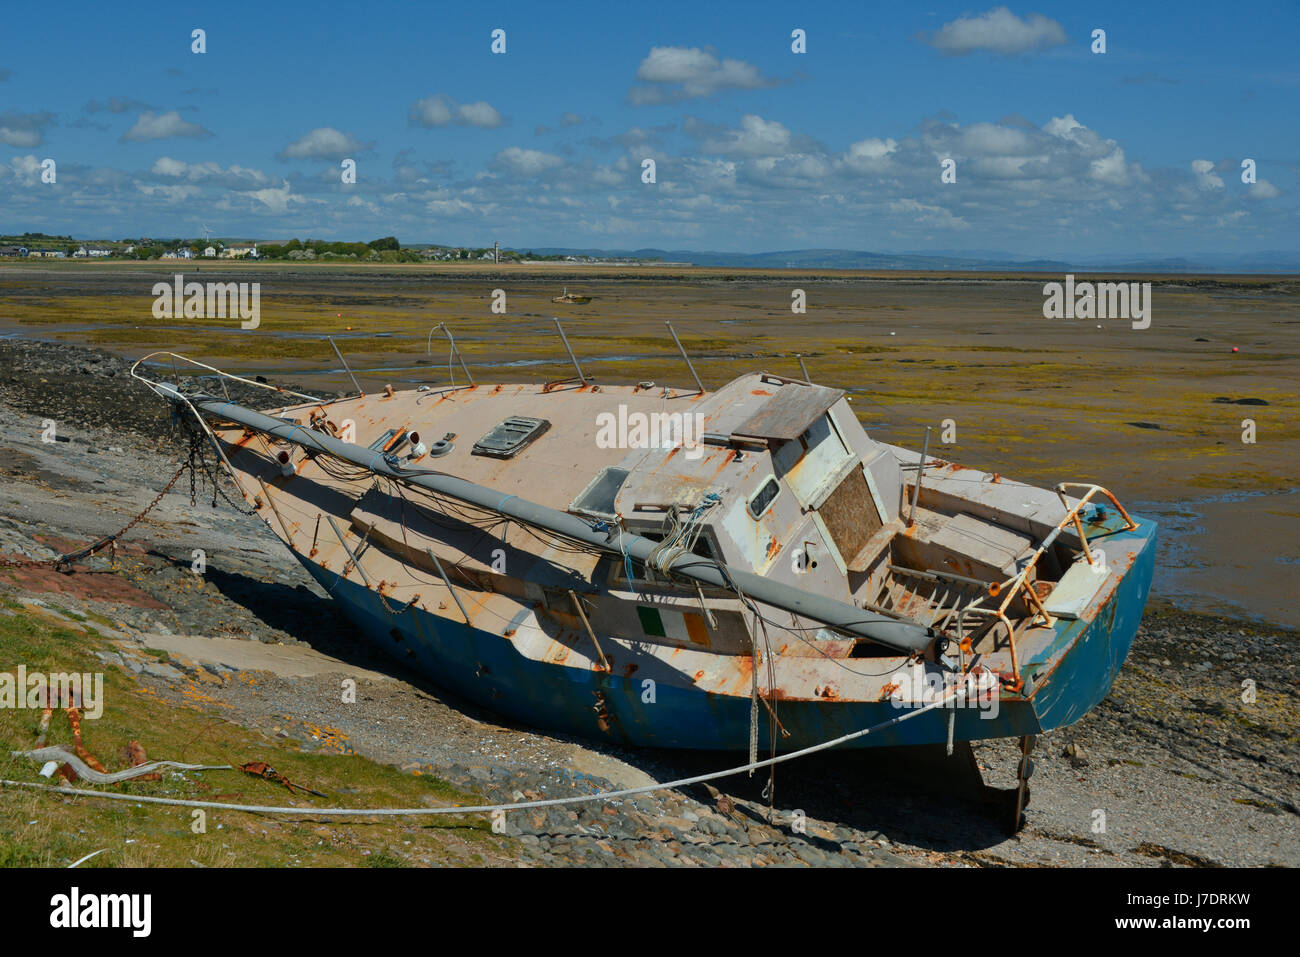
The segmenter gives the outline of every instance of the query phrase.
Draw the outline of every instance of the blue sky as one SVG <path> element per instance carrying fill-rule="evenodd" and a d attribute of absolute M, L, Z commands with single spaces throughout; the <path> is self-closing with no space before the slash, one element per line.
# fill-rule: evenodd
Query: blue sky
<path fill-rule="evenodd" d="M 482 245 L 692 248 L 751 252 L 816 246 L 877 250 L 1003 250 L 1023 256 L 1180 255 L 1298 248 L 1300 11 L 1296 4 L 1116 3 L 1010 5 L 598 3 L 316 3 L 308 5 L 233 2 L 201 8 L 140 4 L 10 5 L 0 37 L 0 232 L 35 230 L 98 237 L 199 235 L 203 224 L 228 237 L 366 239 L 393 233 L 403 240 Z M 357 183 L 340 182 L 340 160 L 356 160 Z M 806 30 L 807 53 L 791 52 L 791 30 Z M 41 183 L 41 161 L 55 159 L 57 182 Z M 506 54 L 489 51 L 495 28 L 506 30 Z M 191 53 L 193 29 L 205 29 L 207 53 Z M 1256 183 L 1241 182 L 1242 159 L 1256 160 Z M 642 183 L 642 161 L 655 159 L 657 183 Z M 1106 30 L 1106 53 L 1090 52 L 1095 28 Z M 956 183 L 940 182 L 942 160 L 955 161 Z"/>

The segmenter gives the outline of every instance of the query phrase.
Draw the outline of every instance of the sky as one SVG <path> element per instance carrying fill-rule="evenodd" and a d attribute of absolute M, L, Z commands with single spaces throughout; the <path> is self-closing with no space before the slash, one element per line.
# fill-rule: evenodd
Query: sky
<path fill-rule="evenodd" d="M 294 3 L 6 5 L 0 41 L 0 233 L 36 231 L 105 239 L 164 236 L 355 240 L 395 235 L 403 241 L 481 246 L 693 249 L 738 252 L 831 248 L 892 252 L 995 251 L 1019 257 L 1180 256 L 1300 249 L 1300 3 L 1114 2 L 989 6 L 954 3 L 646 3 Z M 1104 30 L 1105 53 L 1093 52 L 1095 30 Z M 344 160 L 355 161 L 355 182 L 344 182 Z M 492 52 L 495 30 L 504 31 L 504 53 Z M 194 52 L 194 30 L 202 29 L 205 52 Z"/>

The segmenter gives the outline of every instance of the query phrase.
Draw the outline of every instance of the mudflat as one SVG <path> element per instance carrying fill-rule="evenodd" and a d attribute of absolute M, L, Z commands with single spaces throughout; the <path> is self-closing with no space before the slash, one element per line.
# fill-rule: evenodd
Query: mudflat
<path fill-rule="evenodd" d="M 689 384 L 692 380 L 663 323 L 671 320 L 707 389 L 753 368 L 800 377 L 800 355 L 812 380 L 847 390 L 868 432 L 885 441 L 917 448 L 930 425 L 932 454 L 1036 484 L 1086 480 L 1106 485 L 1127 505 L 1163 524 L 1156 593 L 1187 606 L 1300 625 L 1300 613 L 1289 600 L 1300 559 L 1300 395 L 1300 279 L 1290 276 L 1081 276 L 1077 279 L 1150 283 L 1150 325 L 1141 330 L 1125 319 L 1045 319 L 1044 285 L 1064 277 L 1044 274 L 771 272 L 674 266 L 261 264 L 174 263 L 0 264 L 0 333 L 56 340 L 136 357 L 157 349 L 176 351 L 237 373 L 294 379 L 315 390 L 344 391 L 352 386 L 324 336 L 333 336 L 365 391 L 464 379 L 438 323 L 449 327 L 477 383 L 548 380 L 574 374 L 552 320 L 559 317 L 584 371 L 600 382 Z M 187 281 L 260 284 L 260 323 L 242 330 L 238 319 L 154 318 L 154 285 L 174 282 L 178 273 Z M 551 302 L 564 289 L 593 298 L 585 304 Z M 799 289 L 807 312 L 793 312 Z"/>

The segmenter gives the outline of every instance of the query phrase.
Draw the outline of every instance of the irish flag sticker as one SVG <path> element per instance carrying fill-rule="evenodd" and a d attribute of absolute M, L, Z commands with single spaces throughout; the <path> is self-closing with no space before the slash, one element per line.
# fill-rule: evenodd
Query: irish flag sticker
<path fill-rule="evenodd" d="M 707 628 L 703 617 L 695 613 L 678 611 L 673 609 L 638 605 L 637 610 L 644 633 L 648 636 L 655 636 L 687 641 L 705 646 L 709 645 Z"/>

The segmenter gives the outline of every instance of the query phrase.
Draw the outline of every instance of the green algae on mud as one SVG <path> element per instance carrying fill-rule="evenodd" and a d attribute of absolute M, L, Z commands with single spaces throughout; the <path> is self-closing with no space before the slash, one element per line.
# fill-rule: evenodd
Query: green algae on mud
<path fill-rule="evenodd" d="M 958 441 L 938 454 L 1015 477 L 1099 481 L 1123 496 L 1168 500 L 1210 488 L 1283 488 L 1300 469 L 1300 401 L 1290 383 L 1300 354 L 1300 326 L 1292 318 L 1300 287 L 1296 277 L 1153 276 L 1152 327 L 1134 331 L 1126 321 L 1044 320 L 1042 287 L 1052 276 L 797 271 L 789 273 L 665 266 L 585 266 L 397 265 L 180 262 L 0 265 L 1 329 L 103 347 L 133 357 L 154 349 L 182 351 L 210 364 L 249 374 L 285 375 L 324 390 L 351 386 L 324 337 L 332 334 L 367 390 L 447 381 L 448 343 L 430 329 L 446 321 L 480 383 L 561 377 L 572 368 L 550 318 L 559 315 L 587 373 L 605 382 L 689 383 L 690 377 L 663 325 L 671 319 L 707 388 L 732 379 L 740 366 L 799 376 L 798 353 L 816 381 L 847 389 L 877 438 L 917 446 L 924 428 L 953 420 Z M 152 286 L 179 273 L 198 280 L 260 282 L 263 321 L 257 330 L 241 330 L 236 321 L 153 319 Z M 565 281 L 597 297 L 579 309 L 549 302 Z M 1214 396 L 1261 398 L 1268 404 L 1246 408 L 1211 403 Z M 807 314 L 791 313 L 791 290 L 798 287 L 807 294 Z M 506 314 L 491 312 L 495 288 L 506 291 Z M 1257 442 L 1241 442 L 1246 418 L 1256 424 Z M 1160 429 L 1135 429 L 1132 421 L 1154 422 Z"/>

